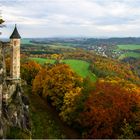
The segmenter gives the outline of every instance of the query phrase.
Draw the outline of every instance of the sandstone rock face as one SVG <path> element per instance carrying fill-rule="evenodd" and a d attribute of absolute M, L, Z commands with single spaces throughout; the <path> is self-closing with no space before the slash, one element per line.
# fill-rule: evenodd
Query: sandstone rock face
<path fill-rule="evenodd" d="M 26 130 L 30 131 L 29 114 L 28 106 L 29 106 L 28 98 L 26 98 L 23 94 L 23 92 L 20 84 L 20 80 L 13 80 L 7 77 L 6 74 L 5 64 L 4 55 L 4 49 L 2 43 L 0 43 L 0 138 L 6 138 L 6 136 L 7 132 L 10 127 L 18 127 L 24 130 Z"/>
<path fill-rule="evenodd" d="M 2 76 L 4 76 L 3 71 L 3 63 L 2 50 L 2 43 L 0 43 L 0 136 L 4 135 L 3 134 L 2 125 L 2 97 L 3 85 L 3 81 L 4 77 Z"/>

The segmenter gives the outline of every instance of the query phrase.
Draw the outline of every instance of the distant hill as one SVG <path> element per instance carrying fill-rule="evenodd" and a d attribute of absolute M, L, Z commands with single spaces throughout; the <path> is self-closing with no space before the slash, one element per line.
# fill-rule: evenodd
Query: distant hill
<path fill-rule="evenodd" d="M 87 45 L 87 44 L 89 45 L 90 44 L 95 45 L 108 44 L 113 45 L 111 44 L 118 45 L 133 44 L 138 44 L 139 46 L 140 42 L 140 37 L 122 37 L 106 38 L 87 38 L 89 37 L 81 38 L 76 37 L 74 38 L 23 38 L 22 40 L 22 44 L 33 44 L 31 43 L 37 44 L 41 44 L 54 43 L 58 42 L 56 43 L 74 43 L 76 46 L 80 44 Z M 5 38 L 1 38 L 2 41 L 9 41 L 9 39 Z"/>
<path fill-rule="evenodd" d="M 112 38 L 102 39 L 90 38 L 86 40 L 86 42 L 88 45 L 91 41 L 92 44 L 94 41 L 94 44 L 113 44 L 117 45 L 122 44 L 140 44 L 140 38 L 130 37 L 126 37 L 128 38 Z"/>
<path fill-rule="evenodd" d="M 42 44 L 49 43 L 74 43 L 78 45 L 79 44 L 88 45 L 86 44 L 90 45 L 89 44 L 95 45 L 108 44 L 112 45 L 112 44 L 116 45 L 123 44 L 140 44 L 140 37 L 129 37 L 121 38 L 118 37 L 114 38 L 35 38 L 30 39 L 32 43 L 38 43 Z"/>

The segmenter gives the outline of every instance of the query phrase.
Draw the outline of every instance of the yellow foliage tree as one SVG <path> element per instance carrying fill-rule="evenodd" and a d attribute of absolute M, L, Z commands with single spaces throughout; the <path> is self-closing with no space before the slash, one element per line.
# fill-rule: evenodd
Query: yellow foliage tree
<path fill-rule="evenodd" d="M 56 64 L 58 65 L 54 65 L 52 68 L 48 68 L 45 72 L 45 70 L 39 73 L 38 74 L 33 82 L 33 92 L 38 93 L 44 97 L 45 98 L 49 98 L 49 99 L 54 107 L 55 106 L 58 110 L 60 110 L 63 104 L 63 101 L 65 94 L 70 93 L 68 92 L 73 91 L 74 88 L 80 87 L 83 80 L 83 79 L 76 74 L 68 65 L 64 64 Z M 43 73 L 45 74 L 42 74 Z"/>
<path fill-rule="evenodd" d="M 81 96 L 82 88 L 78 87 L 77 87 L 75 88 L 74 88 L 69 92 L 65 94 L 64 99 L 63 105 L 61 111 L 61 113 L 59 114 L 62 119 L 69 124 L 70 124 L 73 119 L 75 116 L 74 116 L 76 109 L 77 104 L 76 100 L 77 102 L 77 97 Z"/>

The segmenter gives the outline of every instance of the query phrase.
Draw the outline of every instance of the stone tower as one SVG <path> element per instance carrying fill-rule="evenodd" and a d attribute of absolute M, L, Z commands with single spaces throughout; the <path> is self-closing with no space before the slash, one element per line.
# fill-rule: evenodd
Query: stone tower
<path fill-rule="evenodd" d="M 10 73 L 10 77 L 13 79 L 20 79 L 20 38 L 21 38 L 18 32 L 16 25 L 15 26 L 14 30 L 10 37 L 10 41 L 11 53 L 11 60 Z"/>

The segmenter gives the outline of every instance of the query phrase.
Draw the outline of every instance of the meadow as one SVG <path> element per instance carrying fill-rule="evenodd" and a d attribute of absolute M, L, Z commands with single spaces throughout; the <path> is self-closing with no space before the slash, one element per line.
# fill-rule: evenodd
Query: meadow
<path fill-rule="evenodd" d="M 52 59 L 39 58 L 30 58 L 30 59 L 35 61 L 40 64 L 42 64 L 42 65 L 46 63 L 51 63 L 52 64 L 56 61 Z"/>
<path fill-rule="evenodd" d="M 123 54 L 118 58 L 121 59 L 128 57 L 139 58 L 140 58 L 140 53 L 130 52 L 128 52 Z"/>
<path fill-rule="evenodd" d="M 134 44 L 129 44 L 127 45 L 118 45 L 118 47 L 117 51 L 121 51 L 119 50 L 126 51 L 124 53 L 120 55 L 119 59 L 122 59 L 127 57 L 140 58 L 140 53 L 135 51 L 140 50 L 140 45 Z"/>
<path fill-rule="evenodd" d="M 135 50 L 140 49 L 140 45 L 133 44 L 130 44 L 126 45 L 118 45 L 118 49 L 123 50 Z"/>
<path fill-rule="evenodd" d="M 89 76 L 91 80 L 94 81 L 96 80 L 96 76 L 89 70 L 89 65 L 91 64 L 85 61 L 73 59 L 65 59 L 67 60 L 63 60 L 61 61 L 67 64 L 79 75 L 84 78 L 88 76 L 88 78 Z M 30 58 L 30 59 L 35 61 L 41 64 L 50 63 L 52 63 L 52 64 L 56 61 L 52 59 L 38 58 Z"/>

